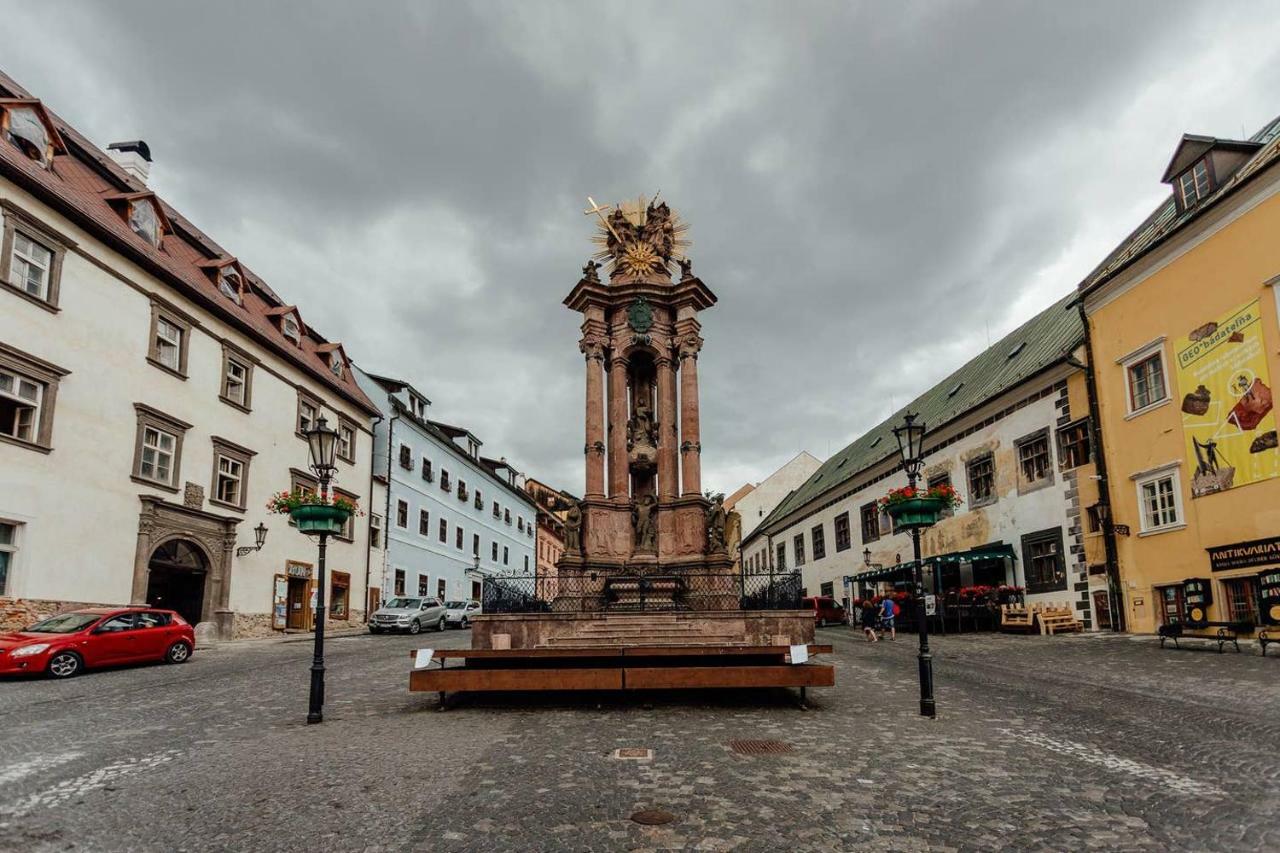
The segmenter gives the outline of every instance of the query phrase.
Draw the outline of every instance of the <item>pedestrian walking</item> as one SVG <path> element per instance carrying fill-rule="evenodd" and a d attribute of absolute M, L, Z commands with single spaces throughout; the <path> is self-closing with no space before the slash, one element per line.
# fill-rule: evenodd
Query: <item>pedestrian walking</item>
<path fill-rule="evenodd" d="M 880 628 L 884 631 L 888 633 L 890 640 L 896 640 L 896 631 L 895 618 L 897 610 L 897 604 L 889 597 L 887 596 L 881 600 L 880 617 Z"/>
<path fill-rule="evenodd" d="M 875 642 L 879 639 L 875 632 L 878 616 L 878 609 L 871 599 L 867 598 L 862 602 L 861 619 L 864 635 L 869 642 Z"/>

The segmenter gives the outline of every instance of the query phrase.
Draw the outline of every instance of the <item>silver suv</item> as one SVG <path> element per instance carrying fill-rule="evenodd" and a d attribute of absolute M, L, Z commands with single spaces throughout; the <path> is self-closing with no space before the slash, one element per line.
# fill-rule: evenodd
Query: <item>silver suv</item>
<path fill-rule="evenodd" d="M 389 600 L 371 616 L 368 624 L 370 632 L 375 634 L 387 631 L 406 631 L 411 634 L 417 634 L 426 627 L 441 631 L 445 629 L 446 611 L 444 606 L 438 599 L 418 597 L 397 597 Z"/>

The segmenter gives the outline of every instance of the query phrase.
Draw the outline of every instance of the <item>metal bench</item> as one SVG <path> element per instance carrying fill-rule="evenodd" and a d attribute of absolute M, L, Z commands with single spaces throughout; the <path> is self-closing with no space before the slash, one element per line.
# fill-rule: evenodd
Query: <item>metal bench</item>
<path fill-rule="evenodd" d="M 1158 633 L 1161 648 L 1164 648 L 1166 640 L 1172 640 L 1180 650 L 1179 639 L 1200 639 L 1217 643 L 1219 653 L 1223 652 L 1224 645 L 1231 642 L 1236 652 L 1240 652 L 1238 641 L 1239 635 L 1253 630 L 1252 624 L 1241 622 L 1206 622 L 1202 627 L 1191 629 L 1180 623 L 1159 626 Z"/>
<path fill-rule="evenodd" d="M 1264 629 L 1258 632 L 1257 640 L 1259 644 L 1262 656 L 1266 657 L 1266 650 L 1268 644 L 1280 642 L 1280 629 Z"/>

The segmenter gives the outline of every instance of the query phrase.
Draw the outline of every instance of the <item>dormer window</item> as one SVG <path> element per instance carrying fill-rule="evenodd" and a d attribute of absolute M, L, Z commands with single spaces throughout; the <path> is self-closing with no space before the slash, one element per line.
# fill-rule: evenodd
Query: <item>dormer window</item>
<path fill-rule="evenodd" d="M 23 152 L 26 157 L 44 168 L 49 168 L 55 152 L 65 152 L 65 147 L 38 100 L 0 99 L 0 136 Z"/>
<path fill-rule="evenodd" d="M 344 370 L 342 357 L 336 352 L 330 354 L 330 369 L 335 378 L 341 380 L 344 375 Z"/>
<path fill-rule="evenodd" d="M 282 317 L 281 324 L 281 330 L 285 337 L 291 340 L 296 344 L 300 345 L 301 341 L 301 328 L 296 315 L 291 314 L 287 314 Z"/>
<path fill-rule="evenodd" d="M 1202 158 L 1178 177 L 1177 185 L 1182 209 L 1188 209 L 1194 206 L 1202 199 L 1209 195 L 1211 188 L 1210 175 L 1206 159 Z"/>
<path fill-rule="evenodd" d="M 161 221 L 154 203 L 151 198 L 138 198 L 130 201 L 127 222 L 131 230 L 156 248 L 160 247 L 163 231 Z"/>

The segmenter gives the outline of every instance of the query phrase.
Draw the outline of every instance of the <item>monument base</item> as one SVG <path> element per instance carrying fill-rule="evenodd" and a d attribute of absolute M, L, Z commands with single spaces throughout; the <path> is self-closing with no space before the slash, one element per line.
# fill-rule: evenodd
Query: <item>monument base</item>
<path fill-rule="evenodd" d="M 683 646 L 750 647 L 799 645 L 814 642 L 815 622 L 812 611 L 796 610 L 752 611 L 724 610 L 694 612 L 493 614 L 476 616 L 472 619 L 472 649 L 496 649 L 588 648 L 634 646 Z"/>

